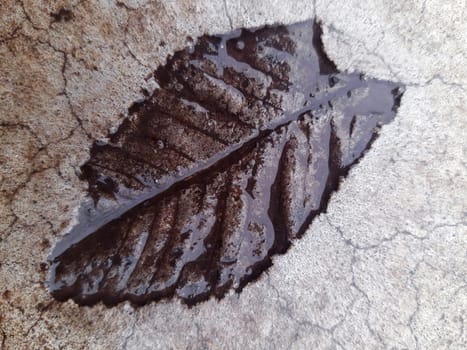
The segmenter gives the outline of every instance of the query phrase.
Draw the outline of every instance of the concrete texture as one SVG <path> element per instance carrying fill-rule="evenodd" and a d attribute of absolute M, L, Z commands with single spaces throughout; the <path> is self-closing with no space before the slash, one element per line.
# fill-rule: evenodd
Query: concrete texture
<path fill-rule="evenodd" d="M 344 1 L 191 1 L 151 2 L 143 0 L 87 1 L 4 0 L 0 4 L 0 343 L 0 349 L 273 349 L 467 349 L 467 143 L 467 4 L 463 1 Z M 374 77 L 402 81 L 407 89 L 396 121 L 385 127 L 369 153 L 344 182 L 341 191 L 332 197 L 327 214 L 322 215 L 286 255 L 274 259 L 274 265 L 260 280 L 246 287 L 241 295 L 232 294 L 220 302 L 211 300 L 190 309 L 173 300 L 136 309 L 125 303 L 110 309 L 100 306 L 79 309 L 75 304 L 54 302 L 43 285 L 47 275 L 46 255 L 71 223 L 86 186 L 77 179 L 76 171 L 86 159 L 93 138 L 105 136 L 108 128 L 118 125 L 131 102 L 142 96 L 141 87 L 151 87 L 152 81 L 145 78 L 174 50 L 185 45 L 187 35 L 195 37 L 203 33 L 221 33 L 237 27 L 303 20 L 315 16 L 323 21 L 325 47 L 340 69 L 363 71 Z M 60 20 L 59 12 L 61 8 L 72 11 Z"/>

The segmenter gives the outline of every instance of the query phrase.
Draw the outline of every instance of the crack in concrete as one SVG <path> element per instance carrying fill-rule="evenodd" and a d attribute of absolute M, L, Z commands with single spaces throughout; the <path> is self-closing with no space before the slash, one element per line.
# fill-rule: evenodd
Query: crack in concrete
<path fill-rule="evenodd" d="M 360 250 L 365 251 L 377 248 L 383 244 L 393 242 L 399 235 L 404 235 L 409 236 L 419 241 L 424 241 L 430 238 L 428 232 L 425 236 L 421 237 L 414 235 L 407 230 L 399 231 L 387 238 L 382 239 L 379 243 L 366 246 L 361 246 L 346 238 L 344 233 L 338 226 L 334 225 L 328 216 L 326 216 L 329 225 L 337 231 L 344 242 L 353 248 L 353 253 L 351 265 L 352 277 L 352 281 L 351 286 L 363 295 L 368 305 L 368 311 L 365 320 L 366 325 L 371 334 L 386 348 L 388 347 L 383 338 L 379 333 L 372 328 L 369 322 L 369 316 L 372 306 L 371 300 L 367 293 L 356 283 L 354 265 L 357 259 L 356 256 L 356 252 Z M 422 254 L 413 269 L 409 270 L 408 281 L 415 291 L 415 295 L 414 299 L 416 306 L 414 310 L 409 317 L 408 322 L 404 325 L 407 326 L 414 340 L 416 350 L 421 348 L 417 332 L 414 328 L 414 322 L 421 308 L 420 295 L 420 288 L 415 284 L 414 277 L 422 263 L 423 263 L 435 269 L 451 274 L 452 272 L 443 270 L 433 266 L 425 261 L 425 246 L 422 246 Z M 449 227 L 463 225 L 465 223 L 459 223 L 455 225 L 438 225 Z M 459 291 L 466 286 L 462 286 L 455 292 Z"/>
<path fill-rule="evenodd" d="M 18 3 L 19 3 L 23 13 L 24 13 L 26 19 L 36 31 L 39 31 L 46 32 L 51 29 L 54 24 L 58 22 L 53 18 L 50 20 L 46 28 L 42 28 L 36 25 L 33 20 L 31 16 L 26 9 L 26 7 L 24 3 L 24 0 L 19 0 Z M 82 4 L 84 0 L 79 0 L 75 5 L 71 6 L 68 4 L 65 6 L 61 7 L 62 9 L 66 9 L 71 11 L 74 10 Z"/>
<path fill-rule="evenodd" d="M 139 311 L 135 313 L 134 319 L 129 335 L 125 337 L 122 348 L 123 350 L 127 350 L 129 340 L 134 336 L 136 328 L 136 325 L 139 319 L 140 315 Z"/>
<path fill-rule="evenodd" d="M 130 18 L 129 16 L 129 12 L 132 12 L 136 10 L 117 0 L 117 4 L 123 8 L 124 8 L 127 13 L 127 17 L 123 33 L 124 41 L 123 39 L 123 44 L 132 58 L 140 65 L 146 68 L 152 72 L 155 69 L 152 69 L 149 65 L 145 63 L 134 53 L 127 40 L 129 23 Z"/>
<path fill-rule="evenodd" d="M 149 70 L 151 69 L 148 65 L 142 62 L 133 51 L 125 39 L 123 42 L 124 45 L 131 57 L 140 65 L 148 69 Z"/>
<path fill-rule="evenodd" d="M 55 303 L 56 303 L 55 300 L 52 300 L 40 309 L 38 318 L 34 321 L 32 325 L 29 327 L 24 336 L 27 337 L 32 330 L 39 322 L 42 318 L 45 312 Z"/>
<path fill-rule="evenodd" d="M 312 322 L 308 320 L 299 318 L 295 315 L 290 307 L 290 302 L 283 296 L 281 294 L 275 285 L 271 281 L 269 272 L 266 276 L 266 282 L 269 288 L 275 292 L 277 299 L 282 301 L 284 305 L 280 302 L 278 304 L 279 308 L 291 321 L 295 322 L 298 326 L 306 328 L 312 328 L 317 329 L 329 335 L 331 340 L 337 345 L 344 349 L 346 348 L 335 338 L 335 333 L 338 328 L 344 323 L 347 318 L 350 311 L 353 307 L 356 301 L 357 301 L 357 297 L 354 297 L 351 303 L 346 309 L 345 315 L 338 321 L 330 327 L 326 327 L 318 323 Z M 295 338 L 292 344 L 298 341 L 300 333 L 297 331 Z"/>
<path fill-rule="evenodd" d="M 372 56 L 378 58 L 384 66 L 396 81 L 402 81 L 402 80 L 395 71 L 394 71 L 389 63 L 387 63 L 384 57 L 378 54 L 374 50 L 370 50 L 365 42 L 358 38 L 350 35 L 344 31 L 337 29 L 333 24 L 325 25 L 329 32 L 338 34 L 340 40 L 344 43 L 349 46 L 354 46 L 355 44 L 349 43 L 345 38 L 347 37 L 351 42 L 355 42 L 360 44 L 366 52 L 367 55 L 371 57 Z"/>
<path fill-rule="evenodd" d="M 35 25 L 30 15 L 27 11 L 23 0 L 19 0 L 18 2 L 20 5 L 27 21 L 30 23 L 33 28 L 34 29 L 38 31 L 43 31 L 44 29 L 39 27 Z"/>
<path fill-rule="evenodd" d="M 344 243 L 352 248 L 351 270 L 352 278 L 351 286 L 363 296 L 368 306 L 367 314 L 364 321 L 370 333 L 376 340 L 382 344 L 384 348 L 388 348 L 388 345 L 383 338 L 370 324 L 369 317 L 372 306 L 371 300 L 368 294 L 357 284 L 354 266 L 357 260 L 356 253 L 358 251 L 366 251 L 380 247 L 383 243 L 389 243 L 395 240 L 399 235 L 406 235 L 418 240 L 422 241 L 428 238 L 428 236 L 422 237 L 415 236 L 408 231 L 399 231 L 387 238 L 382 239 L 379 243 L 366 246 L 361 246 L 352 242 L 351 240 L 345 238 L 344 232 L 337 226 L 333 224 L 328 216 L 326 216 L 327 221 L 331 227 L 337 231 Z M 418 311 L 419 305 L 419 300 L 416 299 L 417 307 L 409 320 L 408 326 L 417 344 L 418 344 L 418 338 L 413 331 L 411 327 L 411 321 Z M 415 271 L 421 261 L 419 261 L 416 266 Z M 414 288 L 416 291 L 416 298 L 418 297 L 416 288 Z"/>
<path fill-rule="evenodd" d="M 413 279 L 419 267 L 423 260 L 418 262 L 413 270 L 409 271 L 409 281 L 412 286 L 415 290 L 415 297 L 416 307 L 412 314 L 409 316 L 409 320 L 407 324 L 413 337 L 415 341 L 416 349 L 420 349 L 420 346 L 418 337 L 414 329 L 413 323 L 416 316 L 419 312 L 420 308 L 420 291 L 418 287 L 415 283 Z"/>
<path fill-rule="evenodd" d="M 351 270 L 352 278 L 351 287 L 352 287 L 363 296 L 367 305 L 367 309 L 366 316 L 364 319 L 365 324 L 369 331 L 376 341 L 383 345 L 383 348 L 387 349 L 388 347 L 382 336 L 375 330 L 373 328 L 370 324 L 369 317 L 370 319 L 370 313 L 372 304 L 370 299 L 368 295 L 361 287 L 357 285 L 355 274 L 354 265 L 357 260 L 356 253 L 357 249 L 353 248 L 352 252 L 351 265 Z"/>
<path fill-rule="evenodd" d="M 327 221 L 330 226 L 338 232 L 341 238 L 345 244 L 357 250 L 364 250 L 362 251 L 374 249 L 380 247 L 382 244 L 392 242 L 397 238 L 402 235 L 409 236 L 417 240 L 421 241 L 425 240 L 429 238 L 428 234 L 421 237 L 413 234 L 407 230 L 401 230 L 403 231 L 396 230 L 396 232 L 388 237 L 384 237 L 376 243 L 365 245 L 361 245 L 352 241 L 352 239 L 347 238 L 343 230 L 338 226 L 333 223 L 329 217 L 330 216 L 325 216 Z"/>
<path fill-rule="evenodd" d="M 68 80 L 66 76 L 66 72 L 68 63 L 68 54 L 64 51 L 56 48 L 49 43 L 50 47 L 57 52 L 61 53 L 63 56 L 63 63 L 61 72 L 62 74 L 62 78 L 64 82 L 64 86 L 63 93 L 67 100 L 71 115 L 74 117 L 78 124 L 78 125 L 82 130 L 89 140 L 93 139 L 90 133 L 86 129 L 83 124 L 82 120 L 74 109 L 74 107 L 68 92 Z M 71 137 L 76 129 L 72 129 L 68 137 Z"/>
<path fill-rule="evenodd" d="M 355 46 L 350 42 L 355 42 L 360 44 L 364 49 L 367 55 L 371 57 L 372 56 L 380 60 L 384 66 L 392 76 L 392 77 L 398 81 L 405 81 L 394 70 L 391 65 L 387 62 L 385 58 L 377 52 L 378 48 L 382 44 L 382 40 L 385 38 L 384 31 L 382 36 L 379 40 L 374 50 L 369 49 L 364 41 L 358 38 L 351 35 L 346 32 L 336 28 L 334 24 L 329 24 L 324 26 L 329 30 L 330 33 L 336 33 L 340 37 L 339 40 L 349 46 Z M 425 81 L 421 83 L 408 81 L 409 82 L 404 82 L 405 86 L 410 87 L 425 87 L 431 85 L 434 81 L 438 80 L 442 84 L 447 86 L 459 88 L 464 91 L 467 91 L 467 83 L 454 82 L 450 82 L 445 79 L 442 75 L 438 73 L 429 78 Z M 346 38 L 350 40 L 344 39 Z"/>
<path fill-rule="evenodd" d="M 462 84 L 458 82 L 448 82 L 443 76 L 439 74 L 436 74 L 422 83 L 416 83 L 410 82 L 405 84 L 406 86 L 411 87 L 417 87 L 417 88 L 430 86 L 431 85 L 436 81 L 440 82 L 443 85 L 451 87 L 458 88 L 465 92 L 467 92 L 467 83 Z"/>
<path fill-rule="evenodd" d="M 138 7 L 134 8 L 133 8 L 129 6 L 125 3 L 122 1 L 117 0 L 116 3 L 117 6 L 124 8 L 128 11 L 134 11 L 139 8 Z"/>
<path fill-rule="evenodd" d="M 74 134 L 78 128 L 81 128 L 85 135 L 91 140 L 93 139 L 84 127 L 82 121 L 78 115 L 74 110 L 70 97 L 67 92 L 67 86 L 68 82 L 66 77 L 67 57 L 67 52 L 57 48 L 48 41 L 40 40 L 41 39 L 36 40 L 23 33 L 19 33 L 19 36 L 23 36 L 28 39 L 34 41 L 35 45 L 40 44 L 46 45 L 52 49 L 55 52 L 63 55 L 63 62 L 61 71 L 64 84 L 63 94 L 66 98 L 71 114 L 74 117 L 78 124 L 77 126 L 72 128 L 67 135 L 56 140 L 44 143 L 40 139 L 38 135 L 30 125 L 23 123 L 16 123 L 2 122 L 0 126 L 11 126 L 24 127 L 31 133 L 41 146 L 31 158 L 31 162 L 32 164 L 40 153 L 44 151 L 48 156 L 48 147 L 70 139 Z M 11 207 L 12 202 L 14 201 L 19 191 L 27 186 L 27 185 L 31 180 L 33 176 L 53 168 L 56 169 L 59 165 L 57 163 L 42 169 L 33 169 L 28 175 L 25 181 L 17 186 L 11 194 L 7 206 Z M 18 219 L 17 214 L 12 210 L 15 217 L 15 220 L 7 227 L 10 228 L 15 224 Z M 8 234 L 2 239 L 5 239 L 10 235 Z"/>
<path fill-rule="evenodd" d="M 416 27 L 416 26 L 420 25 L 420 24 L 422 21 L 425 14 L 426 8 L 426 6 L 427 0 L 424 0 L 422 4 L 422 9 L 421 9 L 419 18 L 415 24 L 414 26 Z"/>
<path fill-rule="evenodd" d="M 90 133 L 86 129 L 83 124 L 82 120 L 74 109 L 74 107 L 68 92 L 68 80 L 66 76 L 66 72 L 68 63 L 68 53 L 64 50 L 58 48 L 51 44 L 51 42 L 47 40 L 36 39 L 29 36 L 21 32 L 16 35 L 12 39 L 22 36 L 36 43 L 37 43 L 49 46 L 53 51 L 62 55 L 63 57 L 63 62 L 61 71 L 62 77 L 64 84 L 63 94 L 67 100 L 71 115 L 74 117 L 78 124 L 78 127 L 82 129 L 82 130 L 89 140 L 93 139 Z M 40 31 L 44 32 L 51 28 L 50 23 L 48 29 L 43 29 L 38 27 L 33 24 L 32 20 L 25 10 L 24 6 L 23 1 L 20 1 L 27 20 L 28 20 L 36 31 Z M 73 128 L 68 135 L 54 142 L 48 143 L 46 145 L 54 144 L 58 143 L 68 139 L 73 136 L 73 135 L 77 128 Z M 73 7 L 73 9 L 82 3 L 82 0 Z"/>
<path fill-rule="evenodd" d="M 463 316 L 460 316 L 460 329 L 458 338 L 459 340 L 463 338 L 465 331 L 466 322 L 464 320 Z M 450 350 L 452 344 L 449 347 Z"/>
<path fill-rule="evenodd" d="M 0 343 L 0 350 L 6 350 L 5 346 L 6 342 L 7 336 L 4 330 L 0 326 L 0 330 L 2 335 L 2 339 Z"/>
<path fill-rule="evenodd" d="M 233 21 L 229 11 L 228 8 L 227 0 L 223 0 L 223 2 L 225 14 L 229 22 L 230 28 L 232 30 L 234 30 Z"/>

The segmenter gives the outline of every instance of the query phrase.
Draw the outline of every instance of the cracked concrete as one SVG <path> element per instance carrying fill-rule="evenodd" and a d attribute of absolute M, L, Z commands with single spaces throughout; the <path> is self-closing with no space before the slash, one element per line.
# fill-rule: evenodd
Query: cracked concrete
<path fill-rule="evenodd" d="M 376 1 L 372 2 L 302 1 L 195 1 L 152 2 L 145 0 L 97 1 L 1 1 L 0 6 L 0 319 L 0 349 L 206 349 L 229 348 L 364 349 L 467 349 L 466 321 L 467 317 L 467 144 L 467 39 L 467 6 L 464 1 Z M 102 137 L 122 120 L 129 105 L 155 86 L 149 75 L 171 53 L 202 33 L 221 33 L 237 27 L 297 21 L 315 16 L 323 21 L 325 48 L 341 70 L 359 70 L 378 78 L 402 81 L 407 87 L 397 119 L 384 128 L 379 139 L 333 197 L 326 214 L 320 216 L 286 255 L 275 258 L 273 267 L 261 279 L 245 288 L 241 295 L 232 294 L 221 301 L 211 300 L 190 309 L 173 300 L 135 309 L 126 303 L 110 309 L 100 306 L 82 309 L 71 303 L 54 302 L 43 285 L 47 275 L 46 258 L 52 246 L 71 224 L 86 186 L 77 179 L 80 164 L 86 160 L 92 139 Z M 58 17 L 61 9 L 70 15 Z"/>

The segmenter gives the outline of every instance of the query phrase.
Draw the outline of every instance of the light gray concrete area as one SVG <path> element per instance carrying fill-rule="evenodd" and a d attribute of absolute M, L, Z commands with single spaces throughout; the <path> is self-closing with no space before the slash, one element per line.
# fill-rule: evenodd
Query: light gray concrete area
<path fill-rule="evenodd" d="M 0 8 L 0 349 L 467 349 L 467 3 L 463 1 L 249 1 L 180 1 L 112 0 L 90 1 L 2 0 Z M 109 128 L 118 125 L 130 103 L 142 96 L 141 88 L 152 84 L 146 77 L 173 51 L 186 45 L 186 36 L 225 32 L 233 28 L 302 20 L 316 16 L 323 22 L 325 49 L 341 70 L 365 72 L 371 76 L 403 82 L 407 88 L 396 120 L 383 128 L 381 135 L 359 165 L 355 167 L 330 202 L 328 213 L 321 215 L 286 255 L 275 258 L 273 267 L 256 282 L 248 285 L 240 295 L 232 294 L 221 301 L 211 300 L 190 309 L 173 300 L 134 309 L 127 303 L 110 309 L 101 305 L 82 309 L 72 302 L 60 303 L 53 301 L 43 284 L 47 276 L 46 258 L 51 248 L 73 221 L 79 203 L 85 194 L 85 185 L 77 177 L 77 169 L 87 158 L 92 139 L 104 136 Z M 55 16 L 63 8 L 69 11 L 69 20 Z"/>

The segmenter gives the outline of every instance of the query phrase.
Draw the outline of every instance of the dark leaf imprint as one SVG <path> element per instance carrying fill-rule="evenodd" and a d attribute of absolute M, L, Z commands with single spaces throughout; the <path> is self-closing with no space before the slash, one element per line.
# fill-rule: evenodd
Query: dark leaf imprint
<path fill-rule="evenodd" d="M 364 78 L 362 74 L 344 74 L 339 72 L 323 51 L 320 26 L 310 21 L 289 25 L 269 26 L 253 30 L 243 29 L 221 36 L 203 36 L 191 47 L 175 53 L 154 75 L 160 87 L 144 101 L 134 104 L 129 111 L 130 115 L 107 141 L 96 142 L 92 147 L 89 161 L 82 166 L 82 178 L 88 182 L 91 201 L 81 210 L 80 221 L 57 245 L 52 254 L 49 288 L 57 300 L 72 299 L 84 306 L 101 301 L 110 306 L 127 299 L 138 305 L 176 295 L 190 305 L 213 296 L 221 299 L 230 288 L 239 291 L 271 265 L 271 256 L 285 253 L 292 240 L 303 234 L 315 216 L 325 210 L 331 193 L 337 189 L 340 181 L 370 146 L 380 127 L 393 119 L 400 102 L 402 91 L 395 83 Z"/>

